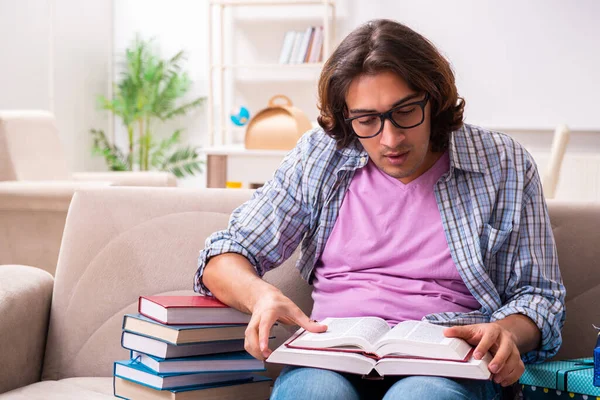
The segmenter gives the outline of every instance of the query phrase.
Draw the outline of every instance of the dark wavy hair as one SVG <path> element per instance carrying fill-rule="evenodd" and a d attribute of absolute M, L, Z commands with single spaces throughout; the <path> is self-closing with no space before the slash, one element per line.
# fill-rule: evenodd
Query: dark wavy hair
<path fill-rule="evenodd" d="M 338 148 L 346 147 L 357 139 L 348 125 L 344 121 L 346 107 L 345 98 L 350 84 L 355 77 L 364 74 L 375 74 L 387 71 L 392 71 L 405 80 L 412 90 L 428 92 L 430 96 L 431 122 L 431 142 L 433 151 L 442 151 L 447 149 L 451 132 L 458 129 L 463 125 L 464 99 L 458 96 L 454 74 L 449 63 L 429 40 L 406 26 L 392 20 L 380 19 L 368 22 L 352 31 L 340 44 L 326 62 L 320 77 L 318 87 L 318 107 L 320 111 L 318 122 L 328 135 L 335 139 Z"/>

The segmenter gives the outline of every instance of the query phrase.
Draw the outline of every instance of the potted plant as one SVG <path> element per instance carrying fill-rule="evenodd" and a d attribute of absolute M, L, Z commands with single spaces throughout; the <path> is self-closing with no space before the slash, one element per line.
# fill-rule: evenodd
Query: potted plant
<path fill-rule="evenodd" d="M 126 50 L 123 69 L 115 86 L 114 98 L 108 99 L 103 96 L 97 97 L 100 107 L 111 112 L 118 117 L 126 128 L 128 136 L 128 149 L 122 150 L 115 144 L 110 142 L 102 130 L 92 129 L 94 154 L 103 156 L 110 170 L 117 171 L 144 171 L 153 170 L 168 171 L 180 178 L 201 172 L 203 163 L 199 156 L 197 148 L 179 143 L 182 130 L 178 129 L 168 137 L 158 140 L 156 130 L 158 124 L 178 116 L 184 115 L 201 105 L 204 100 L 202 96 L 187 102 L 180 101 L 191 89 L 191 82 L 187 73 L 182 71 L 182 64 L 185 59 L 185 54 L 182 50 L 169 59 L 162 59 L 153 45 L 153 40 L 146 41 L 137 36 L 131 47 Z"/>

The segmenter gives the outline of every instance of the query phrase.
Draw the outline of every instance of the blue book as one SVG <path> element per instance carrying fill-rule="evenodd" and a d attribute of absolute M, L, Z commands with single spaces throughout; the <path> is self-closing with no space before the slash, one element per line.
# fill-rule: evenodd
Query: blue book
<path fill-rule="evenodd" d="M 244 350 L 244 339 L 221 341 L 216 341 L 195 343 L 191 343 L 176 345 L 157 339 L 125 331 L 122 332 L 121 343 L 122 347 L 129 350 L 151 355 L 160 358 L 175 358 L 196 356 L 219 353 L 238 352 Z"/>
<path fill-rule="evenodd" d="M 201 385 L 231 382 L 251 381 L 253 375 L 249 372 L 204 372 L 187 374 L 159 374 L 140 363 L 133 360 L 124 360 L 114 362 L 114 376 L 122 378 L 148 386 L 158 390 L 181 388 Z M 255 372 L 266 370 L 264 368 Z"/>
<path fill-rule="evenodd" d="M 196 372 L 245 372 L 265 369 L 263 361 L 258 360 L 245 351 L 229 353 L 207 355 L 195 357 L 190 357 L 167 359 L 163 359 L 134 351 L 131 354 L 131 359 L 139 362 L 154 371 L 161 374 L 193 373 Z"/>
<path fill-rule="evenodd" d="M 166 325 L 141 315 L 142 314 L 125 314 L 123 321 L 123 330 L 129 332 L 144 336 L 153 338 L 173 344 L 177 345 L 181 344 L 230 340 L 243 340 L 245 336 L 246 325 Z"/>
<path fill-rule="evenodd" d="M 157 390 L 141 383 L 135 382 L 115 376 L 113 381 L 114 393 L 115 397 L 126 399 L 167 400 L 217 399 L 222 400 L 267 400 L 270 396 L 270 388 L 272 380 L 266 377 L 254 375 L 251 380 L 245 381 L 229 382 L 217 384 L 198 385 L 184 388 L 174 389 Z"/>

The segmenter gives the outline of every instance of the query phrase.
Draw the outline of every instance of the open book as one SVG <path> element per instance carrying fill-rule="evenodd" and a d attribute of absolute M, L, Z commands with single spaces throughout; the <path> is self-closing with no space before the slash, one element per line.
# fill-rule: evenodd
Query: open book
<path fill-rule="evenodd" d="M 356 318 L 327 318 L 319 323 L 329 326 L 325 333 L 313 333 L 305 331 L 286 346 L 290 348 L 330 350 L 361 353 L 374 358 L 409 356 L 425 358 L 465 361 L 469 358 L 472 347 L 462 339 L 445 337 L 443 333 L 444 327 L 421 321 L 403 321 L 391 329 L 385 320 L 375 317 L 360 317 Z"/>
<path fill-rule="evenodd" d="M 487 367 L 492 357 L 488 354 L 481 360 L 475 360 L 472 356 L 473 347 L 463 340 L 455 338 L 446 338 L 443 334 L 444 327 L 420 321 L 405 321 L 390 329 L 385 320 L 373 317 L 361 317 L 357 318 L 328 318 L 320 322 L 328 326 L 327 333 L 310 333 L 301 328 L 281 346 L 272 353 L 267 362 L 323 368 L 366 375 L 375 370 L 380 375 L 423 375 L 446 376 L 476 379 L 487 379 L 491 376 Z"/>

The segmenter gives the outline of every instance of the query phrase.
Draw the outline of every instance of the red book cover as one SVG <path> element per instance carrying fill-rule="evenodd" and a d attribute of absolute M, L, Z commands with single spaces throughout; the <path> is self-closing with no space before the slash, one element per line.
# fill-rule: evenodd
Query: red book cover
<path fill-rule="evenodd" d="M 251 316 L 228 306 L 213 297 L 197 295 L 175 296 L 140 296 L 138 303 L 138 313 L 166 325 L 225 325 L 246 324 L 250 321 Z"/>
<path fill-rule="evenodd" d="M 139 297 L 157 304 L 165 308 L 228 308 L 230 307 L 213 297 L 197 295 L 192 295 L 188 296 L 143 296 Z"/>

